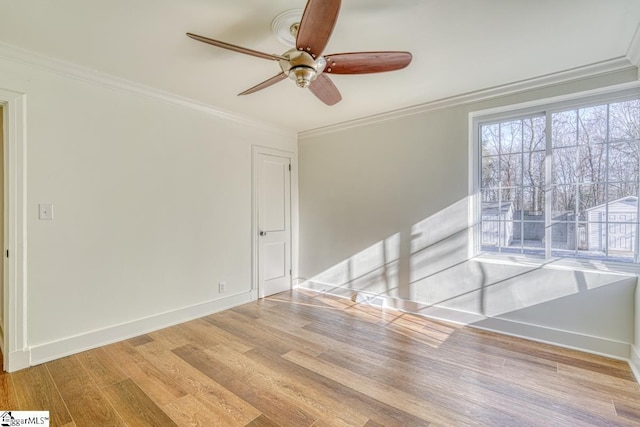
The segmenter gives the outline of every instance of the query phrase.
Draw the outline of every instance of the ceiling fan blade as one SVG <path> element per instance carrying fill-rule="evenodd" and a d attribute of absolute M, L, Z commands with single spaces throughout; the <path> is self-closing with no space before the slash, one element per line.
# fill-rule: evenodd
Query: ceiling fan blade
<path fill-rule="evenodd" d="M 198 35 L 191 33 L 186 33 L 187 36 L 193 39 L 222 48 L 249 55 L 271 60 L 289 60 L 281 55 L 269 54 L 246 48 Z"/>
<path fill-rule="evenodd" d="M 331 106 L 337 103 L 342 100 L 341 94 L 336 87 L 329 77 L 324 74 L 317 75 L 317 77 L 309 86 L 309 90 L 319 99 L 327 105 Z"/>
<path fill-rule="evenodd" d="M 359 52 L 336 54 L 326 55 L 327 64 L 324 72 L 334 74 L 360 74 L 384 72 L 402 69 L 409 65 L 412 59 L 411 53 L 407 52 L 395 52 Z"/>
<path fill-rule="evenodd" d="M 304 50 L 312 54 L 314 58 L 320 56 L 324 50 L 335 25 L 341 4 L 341 0 L 309 0 L 306 6 L 300 23 L 296 40 L 296 47 L 300 50 Z"/>
<path fill-rule="evenodd" d="M 281 73 L 251 88 L 237 95 L 247 95 L 258 91 L 268 87 L 277 83 L 287 78 L 287 74 Z"/>

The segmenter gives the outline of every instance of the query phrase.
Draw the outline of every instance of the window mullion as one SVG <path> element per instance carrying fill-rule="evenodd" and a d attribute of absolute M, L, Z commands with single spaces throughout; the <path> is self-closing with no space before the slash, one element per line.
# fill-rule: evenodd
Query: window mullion
<path fill-rule="evenodd" d="M 606 128 L 605 145 L 605 181 L 604 183 L 605 189 L 605 258 L 608 259 L 609 257 L 609 211 L 609 204 L 610 200 L 609 195 L 609 165 L 610 159 L 609 154 L 609 140 L 610 130 L 609 115 L 610 117 L 609 108 L 609 104 L 607 104 Z"/>
<path fill-rule="evenodd" d="M 580 204 L 580 196 L 579 185 L 583 180 L 582 169 L 580 163 L 580 155 L 583 148 L 580 143 L 580 124 L 579 110 L 575 110 L 576 114 L 576 133 L 575 138 L 576 154 L 574 159 L 576 167 L 576 182 L 573 183 L 574 187 L 572 190 L 574 191 L 575 205 L 574 213 L 575 223 L 575 234 L 576 244 L 575 254 L 577 257 L 578 251 L 578 235 L 577 218 L 579 210 Z"/>
<path fill-rule="evenodd" d="M 502 198 L 502 190 L 503 176 L 502 165 L 503 161 L 502 158 L 503 154 L 502 145 L 502 136 L 501 125 L 498 125 L 498 188 L 497 222 L 498 227 L 497 234 L 497 242 L 498 252 L 502 252 L 501 230 L 502 228 L 501 212 Z"/>
<path fill-rule="evenodd" d="M 638 176 L 635 176 L 636 192 L 637 199 L 636 206 L 636 216 L 634 222 L 632 226 L 634 231 L 634 263 L 638 263 L 640 260 L 639 252 L 640 248 L 640 229 L 639 225 L 640 221 L 640 182 L 638 182 Z M 635 139 L 636 148 L 636 152 L 640 153 L 640 147 L 637 146 L 640 144 L 640 139 Z M 640 171 L 640 156 L 639 154 L 638 159 L 638 167 Z M 640 122 L 640 117 L 638 117 L 638 121 Z"/>
<path fill-rule="evenodd" d="M 524 252 L 524 232 L 525 228 L 524 217 L 524 169 L 525 165 L 524 150 L 524 119 L 520 119 L 520 136 L 521 140 L 520 161 L 521 165 L 520 170 L 520 180 L 519 184 L 520 188 L 520 201 L 519 199 L 520 207 L 520 253 L 523 254 Z M 529 156 L 531 155 L 529 152 Z"/>
<path fill-rule="evenodd" d="M 545 114 L 545 145 L 546 149 L 545 156 L 545 181 L 544 185 L 545 197 L 544 222 L 545 248 L 545 258 L 551 258 L 552 233 L 551 224 L 552 217 L 553 195 L 552 168 L 553 157 L 552 146 L 552 131 L 551 127 L 552 121 L 552 117 L 551 113 L 547 111 Z"/>

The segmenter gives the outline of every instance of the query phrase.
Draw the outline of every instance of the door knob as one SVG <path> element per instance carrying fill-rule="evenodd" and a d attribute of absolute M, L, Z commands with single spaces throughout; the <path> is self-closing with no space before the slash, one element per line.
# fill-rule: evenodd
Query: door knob
<path fill-rule="evenodd" d="M 268 233 L 264 231 L 260 231 L 259 234 L 261 236 L 266 236 L 267 234 Z"/>

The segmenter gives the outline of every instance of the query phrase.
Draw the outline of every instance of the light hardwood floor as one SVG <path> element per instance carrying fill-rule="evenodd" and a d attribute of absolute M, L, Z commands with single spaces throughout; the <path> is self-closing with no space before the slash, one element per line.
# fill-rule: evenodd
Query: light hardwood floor
<path fill-rule="evenodd" d="M 197 320 L 2 376 L 0 383 L 0 409 L 50 410 L 52 426 L 107 426 L 111 425 L 192 426 L 452 426 L 471 425 L 494 426 L 640 426 L 640 389 L 626 363 L 597 356 L 431 320 L 400 312 L 386 311 L 321 294 L 300 290 L 277 295 Z"/>

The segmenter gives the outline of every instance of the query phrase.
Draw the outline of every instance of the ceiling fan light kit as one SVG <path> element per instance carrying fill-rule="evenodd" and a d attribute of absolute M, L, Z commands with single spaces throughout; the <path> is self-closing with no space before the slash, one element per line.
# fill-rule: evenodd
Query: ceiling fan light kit
<path fill-rule="evenodd" d="M 291 80 L 295 81 L 298 87 L 303 88 L 307 88 L 316 78 L 318 74 L 324 71 L 326 64 L 324 57 L 320 57 L 317 61 L 313 59 L 311 55 L 303 51 L 293 49 L 282 55 L 290 59 L 278 61 L 282 70 Z"/>
<path fill-rule="evenodd" d="M 334 105 L 342 99 L 340 93 L 327 74 L 364 74 L 398 70 L 407 67 L 413 58 L 410 52 L 354 52 L 321 56 L 335 26 L 342 0 L 309 0 L 298 23 L 299 10 L 294 10 L 285 12 L 277 16 L 272 23 L 272 30 L 281 42 L 291 45 L 291 39 L 295 40 L 295 48 L 289 50 L 282 55 L 268 54 L 195 34 L 187 33 L 193 39 L 222 48 L 266 59 L 279 61 L 281 73 L 239 94 L 246 95 L 268 87 L 288 77 L 300 88 L 308 88 L 319 99 L 327 105 Z M 284 33 L 289 31 L 289 37 Z"/>

